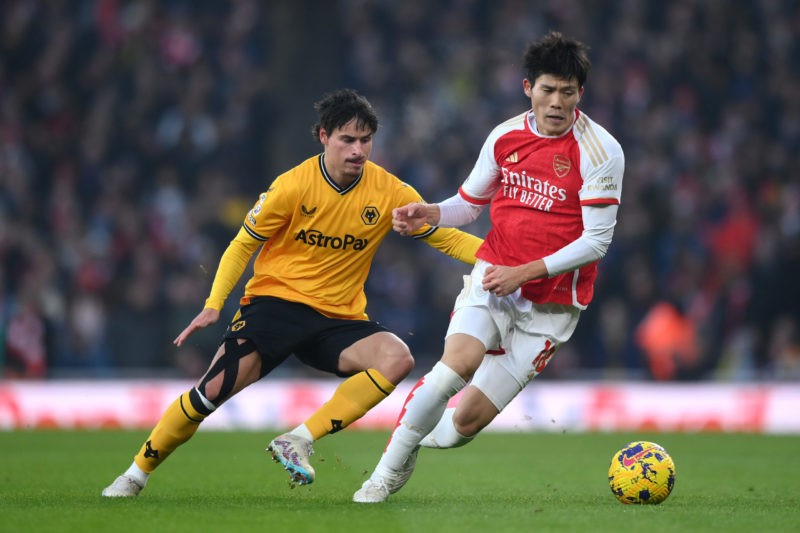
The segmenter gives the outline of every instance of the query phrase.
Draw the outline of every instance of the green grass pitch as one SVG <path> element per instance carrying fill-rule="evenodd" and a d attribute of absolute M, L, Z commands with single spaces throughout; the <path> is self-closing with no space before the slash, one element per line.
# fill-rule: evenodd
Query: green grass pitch
<path fill-rule="evenodd" d="M 311 486 L 291 488 L 286 475 L 263 449 L 275 433 L 201 431 L 154 473 L 145 491 L 136 500 L 105 500 L 99 492 L 128 465 L 147 432 L 101 431 L 30 431 L 0 432 L 0 532 L 90 531 L 189 532 L 217 531 L 419 533 L 423 532 L 588 531 L 800 531 L 800 437 L 727 434 L 484 433 L 468 446 L 452 450 L 422 450 L 415 474 L 405 488 L 384 504 L 353 504 L 350 499 L 377 461 L 389 433 L 347 430 L 317 442 L 313 459 L 318 480 Z M 609 490 L 606 471 L 613 453 L 631 440 L 651 440 L 664 446 L 674 458 L 677 472 L 674 493 L 659 506 L 629 506 L 618 503 Z"/>

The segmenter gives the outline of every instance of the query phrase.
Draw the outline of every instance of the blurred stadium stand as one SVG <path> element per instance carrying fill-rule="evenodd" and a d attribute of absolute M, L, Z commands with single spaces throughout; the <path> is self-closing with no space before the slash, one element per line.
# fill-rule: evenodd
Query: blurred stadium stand
<path fill-rule="evenodd" d="M 632 0 L 534 2 L 502 0 L 284 2 L 163 0 L 8 0 L 0 3 L 0 361 L 4 379 L 143 377 L 194 378 L 204 371 L 224 326 L 201 332 L 185 348 L 175 349 L 172 340 L 203 306 L 219 257 L 257 195 L 277 175 L 319 149 L 309 134 L 314 118 L 312 103 L 326 91 L 346 85 L 358 89 L 373 102 L 381 119 L 373 158 L 413 185 L 431 202 L 450 196 L 469 171 L 490 128 L 525 108 L 519 58 L 526 43 L 553 28 L 589 43 L 594 66 L 580 107 L 620 139 L 627 157 L 622 206 L 614 242 L 602 266 L 595 299 L 571 341 L 539 379 L 593 379 L 755 381 L 800 379 L 800 26 L 800 1 L 782 0 L 640 2 Z M 438 358 L 450 308 L 466 268 L 424 246 L 390 235 L 377 258 L 367 289 L 370 315 L 398 333 L 414 350 L 421 373 Z M 278 369 L 277 377 L 316 376 L 296 362 Z M 232 317 L 241 285 L 230 298 L 222 317 Z M 488 227 L 485 217 L 466 229 L 482 235 Z"/>

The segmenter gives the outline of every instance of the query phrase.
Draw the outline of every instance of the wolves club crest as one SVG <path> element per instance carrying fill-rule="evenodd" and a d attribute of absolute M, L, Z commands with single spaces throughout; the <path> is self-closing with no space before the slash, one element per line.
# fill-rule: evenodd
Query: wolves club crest
<path fill-rule="evenodd" d="M 562 178 L 568 174 L 571 168 L 571 163 L 570 159 L 566 156 L 559 154 L 555 154 L 553 160 L 553 168 L 555 173 L 557 177 Z"/>

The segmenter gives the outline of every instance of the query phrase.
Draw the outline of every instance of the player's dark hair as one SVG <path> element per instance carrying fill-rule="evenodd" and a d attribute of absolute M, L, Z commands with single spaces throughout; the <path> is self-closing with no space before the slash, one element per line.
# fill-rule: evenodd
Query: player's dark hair
<path fill-rule="evenodd" d="M 523 60 L 525 76 L 532 85 L 538 77 L 544 74 L 548 74 L 564 79 L 573 79 L 577 80 L 579 87 L 583 87 L 592 64 L 588 58 L 589 47 L 580 41 L 565 38 L 560 32 L 550 31 L 543 38 L 528 45 Z"/>
<path fill-rule="evenodd" d="M 336 128 L 340 128 L 355 118 L 357 126 L 361 129 L 365 126 L 374 133 L 378 128 L 378 119 L 375 111 L 367 99 L 352 89 L 344 88 L 325 94 L 322 99 L 314 104 L 319 120 L 312 128 L 312 134 L 318 142 L 320 130 L 324 129 L 330 135 Z"/>

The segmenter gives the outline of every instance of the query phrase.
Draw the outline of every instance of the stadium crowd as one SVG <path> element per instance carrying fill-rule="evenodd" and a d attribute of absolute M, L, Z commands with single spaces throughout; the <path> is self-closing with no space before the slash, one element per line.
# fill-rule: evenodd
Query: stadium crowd
<path fill-rule="evenodd" d="M 0 357 L 4 378 L 147 376 L 196 376 L 204 370 L 225 325 L 199 332 L 189 345 L 176 349 L 170 342 L 203 306 L 220 255 L 260 191 L 312 149 L 310 103 L 329 90 L 351 86 L 370 98 L 380 117 L 374 159 L 434 201 L 444 199 L 469 172 L 485 136 L 494 124 L 525 110 L 519 59 L 525 44 L 552 28 L 589 43 L 594 64 L 580 108 L 607 127 L 627 152 L 623 199 L 613 244 L 601 267 L 594 301 L 582 317 L 572 341 L 563 347 L 540 379 L 800 379 L 800 62 L 800 2 L 794 0 L 640 2 L 623 0 L 525 2 L 521 0 L 470 0 L 424 1 L 343 0 L 328 3 L 233 1 L 196 3 L 188 0 L 12 0 L 0 3 Z M 399 236 L 390 236 L 378 256 L 367 286 L 370 313 L 409 343 L 423 372 L 437 360 L 454 296 L 466 267 Z M 488 216 L 464 229 L 483 235 Z M 236 289 L 225 308 L 228 319 L 237 308 Z M 284 373 L 307 372 L 305 367 L 289 365 Z"/>

